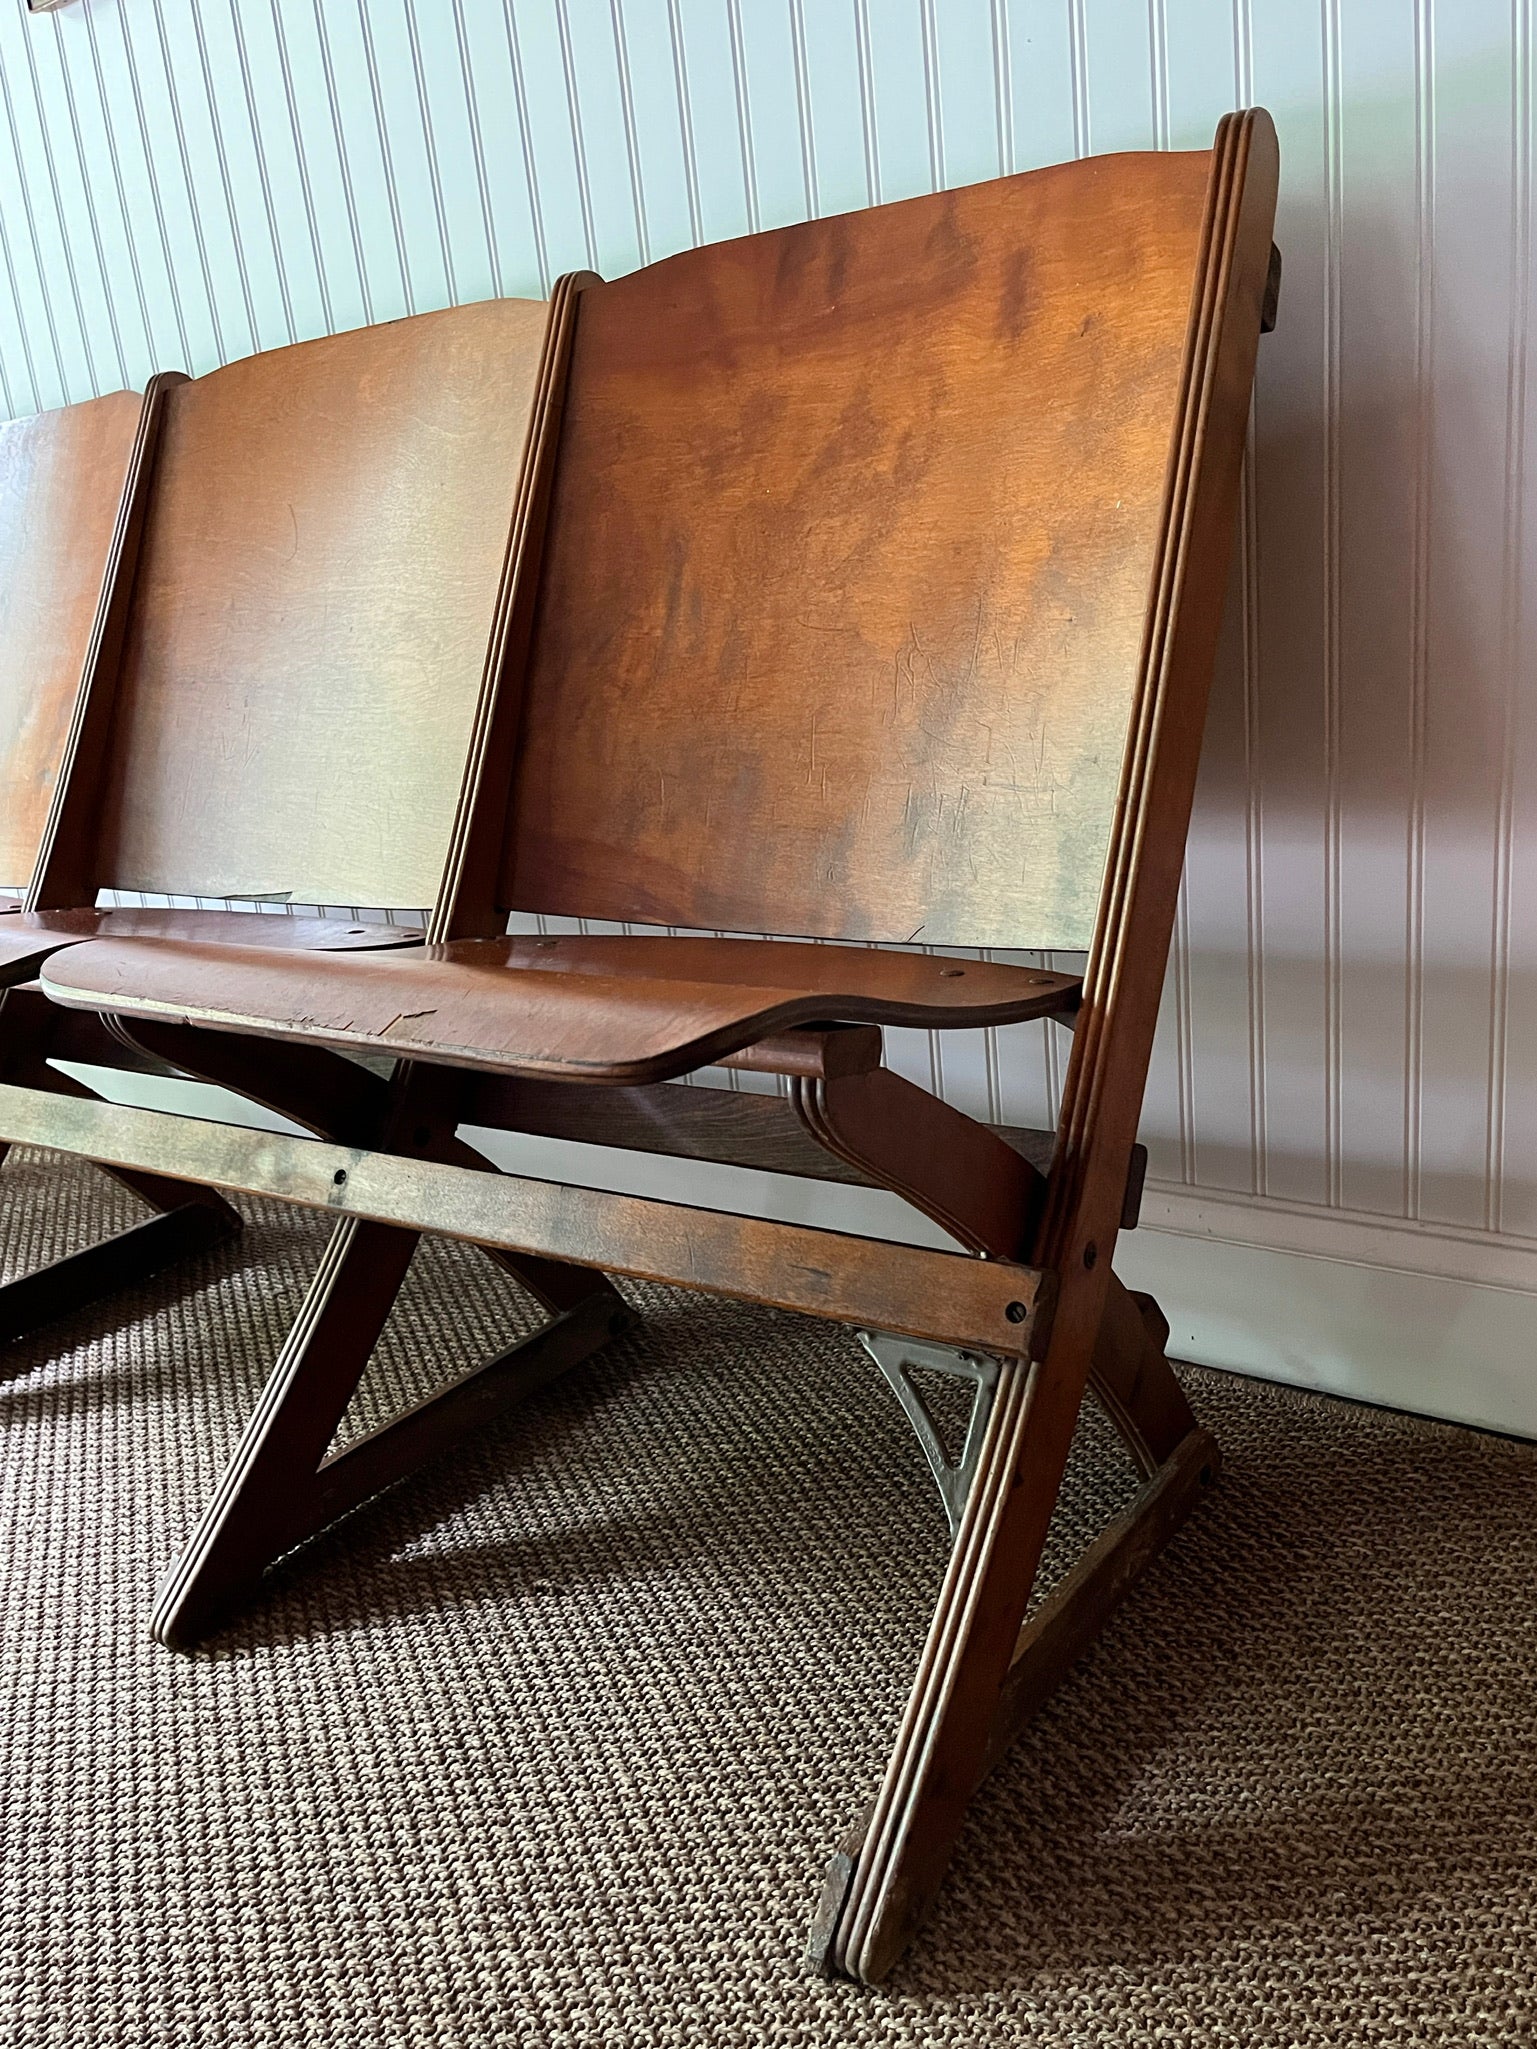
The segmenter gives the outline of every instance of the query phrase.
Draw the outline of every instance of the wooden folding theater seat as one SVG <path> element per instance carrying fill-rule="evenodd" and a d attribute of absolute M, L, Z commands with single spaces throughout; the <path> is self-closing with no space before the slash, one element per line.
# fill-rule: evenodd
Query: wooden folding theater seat
<path fill-rule="evenodd" d="M 509 300 L 433 314 L 256 356 L 199 379 L 158 376 L 143 401 L 125 394 L 4 430 L 0 443 L 0 577 L 8 599 L 0 632 L 0 772 L 6 784 L 0 866 L 28 882 L 22 906 L 0 919 L 0 1074 L 60 1093 L 83 1089 L 50 1061 L 177 1069 L 170 1039 L 151 1057 L 91 1019 L 70 1020 L 27 985 L 50 956 L 99 934 L 332 953 L 418 944 L 423 927 L 378 916 L 261 915 L 256 899 L 422 911 L 462 853 L 465 764 L 493 736 L 495 701 L 516 616 L 522 547 L 541 516 L 551 429 L 570 326 L 568 284 L 551 304 Z M 237 1213 L 214 1192 L 114 1167 L 157 1214 L 140 1226 L 0 1288 L 0 1336 L 12 1337 L 239 1227 Z M 251 910 L 96 906 L 101 891 L 248 899 Z M 251 1076 L 220 1072 L 237 1091 Z"/>
<path fill-rule="evenodd" d="M 1226 580 L 1256 344 L 1274 295 L 1275 132 L 1266 114 L 1226 118 L 1210 152 L 1096 159 L 685 253 L 581 297 L 500 868 L 475 883 L 487 907 L 615 922 L 783 935 L 763 940 L 646 935 L 508 939 L 465 914 L 415 954 L 317 959 L 129 940 L 83 944 L 44 969 L 58 1003 L 111 1013 L 136 1038 L 167 1030 L 304 1059 L 368 1051 L 398 1056 L 359 1142 L 331 1146 L 81 1104 L 50 1120 L 23 1091 L 0 1088 L 0 1129 L 334 1212 L 338 1230 L 245 1441 L 161 1602 L 156 1628 L 172 1642 L 198 1633 L 278 1555 L 512 1397 L 602 1344 L 624 1311 L 605 1285 L 579 1294 L 562 1276 L 601 1268 L 772 1301 L 853 1326 L 913 1418 L 956 1532 L 950 1564 L 883 1784 L 831 1866 L 812 1945 L 826 1969 L 881 1978 L 928 1910 L 973 1788 L 1187 1512 L 1218 1456 L 1167 1365 L 1162 1318 L 1114 1280 Z M 894 1189 L 958 1241 L 945 1252 L 474 1170 L 456 1148 L 460 1120 L 777 1166 Z M 326 1450 L 421 1229 L 440 1230 L 540 1261 L 553 1323 L 443 1397 L 335 1455 Z M 957 1030 L 1044 1015 L 1075 1029 L 1058 1128 L 1044 1146 L 971 1119 L 882 1065 L 882 1024 Z M 1134 1503 L 1027 1620 L 1033 1581 L 1085 1387 L 1092 1382 L 1147 1478 Z M 947 1371 L 973 1390 L 966 1450 L 947 1458 L 914 1375 Z M 667 1078 L 712 1060 L 783 1076 L 784 1098 L 668 1087 Z M 911 947 L 1087 950 L 1082 978 Z"/>

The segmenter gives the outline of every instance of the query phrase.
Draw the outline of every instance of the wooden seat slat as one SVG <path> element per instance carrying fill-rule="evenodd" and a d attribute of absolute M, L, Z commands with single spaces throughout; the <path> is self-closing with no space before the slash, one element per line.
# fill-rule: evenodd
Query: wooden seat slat
<path fill-rule="evenodd" d="M 479 1070 L 618 1083 L 657 1082 L 720 1058 L 785 1027 L 822 1021 L 944 1027 L 1001 1025 L 1072 1010 L 1080 980 L 1041 969 L 884 950 L 785 942 L 657 936 L 539 938 L 510 937 L 421 948 L 389 958 L 359 952 L 320 961 L 253 948 L 101 940 L 50 964 L 44 984 L 55 1001 L 347 1048 L 368 1047 Z"/>
<path fill-rule="evenodd" d="M 189 941 L 211 945 L 250 945 L 257 925 L 263 948 L 322 952 L 406 948 L 421 942 L 423 928 L 377 922 L 347 923 L 335 919 L 170 907 L 127 907 L 14 914 L 0 922 L 0 987 L 30 979 L 44 961 L 64 950 L 102 939 L 160 939 L 168 942 Z"/>

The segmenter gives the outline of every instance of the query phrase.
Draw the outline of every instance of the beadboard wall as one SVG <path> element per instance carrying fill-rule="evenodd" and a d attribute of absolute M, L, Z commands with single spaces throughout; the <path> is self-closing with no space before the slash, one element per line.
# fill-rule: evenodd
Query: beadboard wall
<path fill-rule="evenodd" d="M 1154 1160 L 1144 1228 L 1123 1243 L 1126 1276 L 1160 1293 L 1185 1355 L 1537 1435 L 1537 891 L 1522 889 L 1537 839 L 1537 722 L 1524 687 L 1533 656 L 1530 360 L 1533 0 L 80 0 L 42 17 L 0 0 L 0 405 L 13 415 L 315 334 L 496 293 L 539 293 L 571 266 L 614 274 L 683 246 L 1095 151 L 1204 145 L 1225 108 L 1259 101 L 1276 115 L 1283 151 L 1281 326 L 1264 342 L 1229 613 L 1144 1132 Z M 1065 1052 L 1053 1027 L 947 1041 L 893 1034 L 895 1062 L 967 1108 L 1025 1123 L 1049 1118 Z M 698 1172 L 682 1190 L 850 1224 L 876 1221 L 850 1193 Z M 592 1159 L 525 1148 L 516 1157 L 539 1173 L 598 1174 Z M 637 1174 L 679 1192 L 676 1167 Z"/>

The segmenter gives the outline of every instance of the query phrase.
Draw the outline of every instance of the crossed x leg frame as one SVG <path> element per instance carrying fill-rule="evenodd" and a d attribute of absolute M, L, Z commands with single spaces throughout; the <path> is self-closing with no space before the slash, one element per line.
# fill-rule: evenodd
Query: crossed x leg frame
<path fill-rule="evenodd" d="M 173 1647 L 193 1642 L 254 1589 L 268 1565 L 610 1341 L 632 1318 L 604 1269 L 737 1293 L 853 1323 L 895 1386 L 908 1366 L 950 1365 L 978 1387 L 969 1452 L 948 1493 L 955 1542 L 908 1704 L 878 1795 L 832 1860 L 811 1933 L 811 1956 L 823 1970 L 873 1983 L 885 1976 L 922 1922 L 941 1883 L 969 1798 L 1187 1515 L 1217 1467 L 1217 1445 L 1194 1419 L 1164 1354 L 1168 1328 L 1149 1298 L 1128 1294 L 1108 1268 L 1064 1291 L 1024 1261 L 1045 1198 L 1044 1179 L 995 1133 L 879 1066 L 879 1035 L 862 1028 L 789 1032 L 739 1059 L 788 1074 L 795 1114 L 825 1148 L 938 1220 L 980 1259 L 503 1177 L 456 1136 L 474 1076 L 403 1063 L 390 1081 L 330 1052 L 141 1021 L 113 1026 L 127 1049 L 267 1104 L 317 1136 L 297 1140 L 0 1085 L 0 1127 L 9 1137 L 57 1143 L 132 1173 L 178 1174 L 337 1212 L 337 1222 L 302 1309 L 234 1456 L 155 1608 L 154 1634 Z M 552 1312 L 549 1323 L 444 1391 L 336 1452 L 329 1449 L 424 1231 L 445 1229 L 482 1246 Z M 1139 1492 L 1046 1599 L 1026 1615 L 1085 1387 L 1092 1386 L 1144 1476 Z"/>

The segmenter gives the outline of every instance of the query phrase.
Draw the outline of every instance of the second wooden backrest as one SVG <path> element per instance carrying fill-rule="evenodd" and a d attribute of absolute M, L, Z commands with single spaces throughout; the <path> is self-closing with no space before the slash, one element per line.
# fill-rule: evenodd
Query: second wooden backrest
<path fill-rule="evenodd" d="M 136 393 L 123 392 L 0 425 L 0 886 L 25 889 L 31 877 L 65 753 L 139 427 L 142 401 Z"/>
<path fill-rule="evenodd" d="M 1099 158 L 687 252 L 584 295 L 579 314 L 502 883 L 508 908 L 781 934 L 984 945 L 1086 947 L 1093 931 L 1152 592 L 1212 160 L 1203 152 Z"/>
<path fill-rule="evenodd" d="M 93 879 L 97 887 L 223 897 L 289 897 L 308 904 L 429 907 L 438 893 L 492 642 L 549 311 L 541 302 L 502 300 L 417 317 L 252 357 L 169 390 L 124 640 L 104 765 Z"/>

